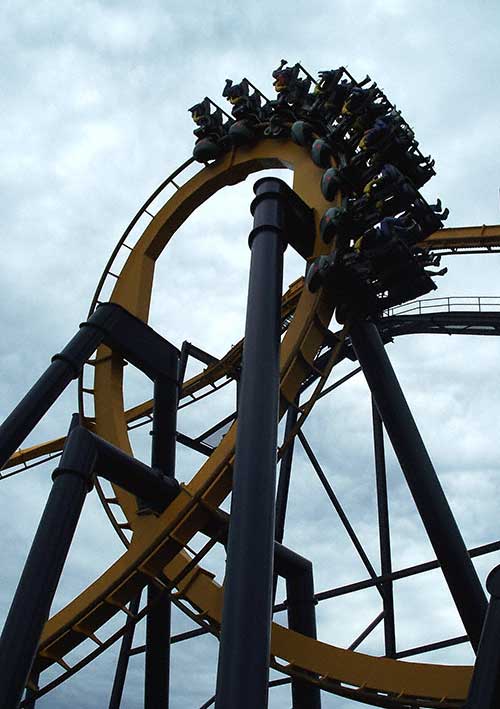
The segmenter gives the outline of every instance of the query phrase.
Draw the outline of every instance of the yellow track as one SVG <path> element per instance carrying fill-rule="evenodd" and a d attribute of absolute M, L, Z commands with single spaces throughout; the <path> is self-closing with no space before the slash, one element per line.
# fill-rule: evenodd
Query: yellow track
<path fill-rule="evenodd" d="M 218 507 L 229 494 L 237 423 L 234 423 L 219 445 L 179 496 L 160 517 L 137 517 L 135 498 L 116 487 L 115 494 L 133 531 L 131 546 L 106 572 L 67 606 L 48 621 L 42 637 L 36 669 L 43 669 L 54 662 L 64 665 L 64 656 L 86 638 L 95 638 L 96 631 L 153 579 L 167 579 L 175 584 L 177 597 L 189 602 L 199 620 L 208 620 L 216 631 L 220 622 L 223 592 L 210 572 L 190 563 L 192 556 L 184 549 L 194 535 L 213 521 Z M 272 634 L 272 663 L 287 673 L 313 673 L 324 689 L 382 706 L 423 703 L 427 706 L 455 706 L 465 698 L 472 668 L 441 666 L 379 658 L 341 649 L 303 636 L 274 623 Z M 250 149 L 240 149 L 202 170 L 176 192 L 152 220 L 133 249 L 119 276 L 110 300 L 120 304 L 146 322 L 148 318 L 155 262 L 177 229 L 194 210 L 220 188 L 243 180 L 248 174 L 270 167 L 292 167 L 294 171 L 294 189 L 315 211 L 317 224 L 327 205 L 319 189 L 321 170 L 312 163 L 306 150 L 287 141 L 265 140 Z M 295 314 L 283 340 L 281 350 L 281 415 L 294 399 L 302 382 L 313 370 L 313 360 L 324 340 L 334 309 L 321 292 L 313 295 L 304 289 L 294 293 Z M 130 453 L 126 422 L 152 409 L 150 401 L 125 413 L 122 390 L 123 362 L 104 346 L 99 348 L 95 362 L 95 425 L 97 433 Z M 433 247 L 445 246 L 449 229 L 431 236 Z M 500 227 L 491 227 L 487 245 L 500 246 Z M 469 231 L 460 235 L 453 234 L 454 241 L 479 242 Z M 314 257 L 326 251 L 317 233 Z M 45 444 L 49 453 L 56 450 L 62 439 Z M 195 389 L 204 380 L 201 375 L 187 384 Z M 225 357 L 223 363 L 214 365 L 224 377 Z"/>

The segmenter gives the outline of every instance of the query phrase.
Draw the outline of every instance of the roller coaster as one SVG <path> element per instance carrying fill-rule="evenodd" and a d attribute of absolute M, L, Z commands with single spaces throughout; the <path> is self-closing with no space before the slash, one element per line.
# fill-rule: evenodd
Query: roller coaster
<path fill-rule="evenodd" d="M 269 100 L 248 80 L 226 82 L 223 95 L 231 105 L 230 115 L 207 97 L 189 110 L 196 124 L 194 154 L 159 186 L 132 220 L 116 246 L 99 281 L 86 321 L 0 428 L 1 482 L 49 460 L 57 460 L 52 489 L 0 639 L 0 706 L 28 708 L 119 641 L 121 645 L 108 707 L 119 708 L 130 655 L 145 652 L 145 709 L 169 706 L 169 646 L 210 632 L 220 640 L 217 688 L 204 705 L 223 709 L 267 707 L 269 687 L 290 684 L 294 709 L 319 709 L 322 690 L 366 705 L 403 709 L 422 707 L 493 709 L 500 706 L 499 571 L 493 570 L 487 582 L 488 601 L 471 559 L 500 550 L 500 540 L 467 550 L 383 345 L 399 335 L 426 333 L 500 335 L 500 300 L 420 298 L 435 289 L 442 254 L 494 253 L 500 249 L 500 225 L 444 229 L 447 210 L 427 203 L 418 190 L 435 174 L 433 161 L 421 153 L 412 129 L 369 76 L 359 83 L 343 66 L 314 78 L 299 63 L 291 67 L 283 60 L 273 74 L 276 100 Z M 275 177 L 262 177 L 255 183 L 250 239 L 251 259 L 245 337 L 219 359 L 186 341 L 179 350 L 148 325 L 155 264 L 177 230 L 198 207 L 223 188 L 269 168 L 293 169 L 293 189 Z M 371 390 L 381 571 L 372 564 L 302 429 L 316 403 L 362 371 Z M 312 563 L 283 544 L 293 451 L 300 443 L 366 570 L 366 579 L 320 592 L 314 588 Z M 464 626 L 464 635 L 423 646 L 399 650 L 394 619 L 395 582 L 440 568 Z M 123 555 L 60 612 L 49 617 L 50 608 L 86 495 L 94 489 L 124 548 Z M 436 556 L 429 562 L 393 571 L 384 450 L 385 427 Z M 316 639 L 316 604 L 370 588 L 379 591 L 381 611 L 347 649 Z M 236 382 L 238 390 L 237 410 L 193 439 L 177 430 L 177 412 Z M 67 435 L 26 449 L 19 447 L 71 380 L 79 379 L 78 412 L 71 417 Z M 411 662 L 410 656 L 469 642 L 477 655 L 474 667 Z M 123 373 L 126 362 L 140 370 L 154 383 L 154 398 L 127 410 L 124 404 Z M 189 484 L 175 480 L 175 445 L 188 446 L 207 458 Z M 282 296 L 283 251 L 289 245 L 305 261 L 306 275 L 297 279 Z M 151 465 L 135 459 L 128 433 L 139 426 L 152 426 Z M 216 546 L 223 546 L 227 557 L 224 586 L 220 585 L 205 561 Z M 357 647 L 383 623 L 385 656 L 365 655 Z M 170 636 L 172 603 L 197 624 L 197 629 Z M 94 649 L 73 664 L 66 660 L 71 651 L 90 639 Z M 146 618 L 146 646 L 133 648 L 134 628 Z M 331 382 L 334 368 L 347 359 L 354 363 L 351 372 Z M 189 357 L 205 365 L 200 374 L 185 378 Z M 287 601 L 276 604 L 277 577 L 285 578 Z M 272 621 L 273 613 L 287 610 L 288 627 Z M 286 416 L 284 441 L 277 443 L 277 425 Z M 46 681 L 44 673 L 58 664 L 61 673 Z M 220 508 L 231 493 L 231 515 Z M 148 224 L 137 238 L 135 229 L 146 217 Z M 283 677 L 269 681 L 270 667 Z"/>

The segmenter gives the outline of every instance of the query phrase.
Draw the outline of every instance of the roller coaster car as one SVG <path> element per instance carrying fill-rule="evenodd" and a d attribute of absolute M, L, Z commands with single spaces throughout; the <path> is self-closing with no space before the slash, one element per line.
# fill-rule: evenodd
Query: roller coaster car
<path fill-rule="evenodd" d="M 319 167 L 326 168 L 330 167 L 333 154 L 331 145 L 323 138 L 318 138 L 312 143 L 311 150 L 311 160 Z"/>
<path fill-rule="evenodd" d="M 399 239 L 393 239 L 388 243 L 371 250 L 367 250 L 359 254 L 350 254 L 345 262 L 345 267 L 353 271 L 353 277 L 359 279 L 367 288 L 367 296 L 365 301 L 361 300 L 362 312 L 372 315 L 379 313 L 386 309 L 419 297 L 437 288 L 429 273 L 424 269 L 428 262 L 427 254 L 419 249 L 415 250 L 410 246 Z M 367 277 L 367 269 L 372 271 Z"/>
<path fill-rule="evenodd" d="M 304 147 L 310 147 L 314 140 L 315 127 L 311 123 L 301 120 L 297 120 L 292 125 L 290 131 L 290 137 L 295 143 Z"/>
<path fill-rule="evenodd" d="M 332 242 L 335 237 L 337 238 L 337 245 L 340 238 L 344 244 L 349 238 L 355 240 L 380 220 L 380 214 L 370 203 L 370 199 L 365 195 L 357 199 L 348 198 L 344 207 L 332 207 L 326 210 L 320 222 L 320 232 L 322 240 L 327 244 Z"/>
<path fill-rule="evenodd" d="M 222 94 L 222 96 L 228 100 L 233 107 L 233 111 L 237 107 L 243 103 L 246 103 L 249 97 L 249 84 L 247 79 L 243 78 L 239 84 L 234 84 L 231 79 L 227 79 Z"/>
<path fill-rule="evenodd" d="M 256 131 L 254 127 L 260 120 L 261 106 L 261 96 L 256 90 L 251 96 L 249 91 L 250 87 L 248 80 L 244 78 L 239 84 L 233 84 L 232 79 L 227 79 L 222 96 L 228 100 L 232 106 L 231 112 L 235 122 L 230 125 L 228 133 L 231 139 L 232 145 L 239 146 L 250 143 L 256 136 Z"/>
<path fill-rule="evenodd" d="M 236 121 L 246 120 L 252 123 L 260 122 L 264 118 L 263 113 L 267 112 L 262 106 L 262 94 L 256 89 L 250 94 L 250 84 L 245 77 L 239 84 L 233 84 L 232 80 L 227 79 L 222 95 L 232 104 L 232 114 Z"/>
<path fill-rule="evenodd" d="M 311 107 L 311 113 L 317 113 L 321 115 L 327 123 L 332 121 L 341 114 L 342 108 L 355 85 L 353 82 L 342 78 L 345 69 L 341 67 L 335 70 L 323 71 L 319 73 L 320 80 L 313 91 L 314 101 Z"/>
<path fill-rule="evenodd" d="M 223 123 L 223 114 L 220 108 L 216 108 L 215 112 L 211 112 L 212 107 L 212 103 L 207 96 L 202 101 L 189 109 L 193 120 L 198 127 L 193 132 L 197 139 L 193 152 L 193 157 L 199 162 L 205 163 L 209 161 L 218 158 L 228 146 L 228 122 Z"/>
<path fill-rule="evenodd" d="M 415 249 L 395 238 L 389 243 L 358 253 L 352 250 L 347 251 L 340 255 L 336 251 L 330 255 L 321 257 L 311 264 L 306 277 L 306 286 L 314 293 L 321 287 L 325 287 L 336 304 L 336 316 L 340 323 L 348 316 L 366 317 L 378 315 L 386 309 L 414 299 L 436 289 L 430 273 L 425 271 L 425 266 L 436 265 L 423 249 Z M 442 275 L 445 270 L 433 275 Z"/>
<path fill-rule="evenodd" d="M 370 205 L 382 215 L 387 216 L 401 212 L 420 199 L 420 195 L 409 179 L 396 167 L 390 164 L 385 164 L 366 184 L 363 190 L 363 194 L 367 199 Z"/>
<path fill-rule="evenodd" d="M 366 165 L 362 160 L 358 166 L 355 161 L 351 160 L 348 164 L 342 167 L 328 168 L 323 174 L 321 181 L 321 190 L 324 197 L 327 201 L 333 201 L 340 189 L 345 196 L 351 195 L 356 192 L 361 194 L 360 186 L 366 185 L 380 170 L 380 166 L 376 165 Z"/>
<path fill-rule="evenodd" d="M 438 199 L 436 204 L 430 206 L 421 197 L 412 204 L 405 214 L 419 223 L 422 234 L 422 239 L 428 238 L 429 236 L 443 227 L 443 222 L 449 217 L 449 208 L 442 209 L 441 199 Z"/>
<path fill-rule="evenodd" d="M 280 66 L 272 72 L 272 76 L 275 80 L 273 83 L 274 90 L 279 94 L 278 101 L 283 101 L 293 105 L 303 105 L 308 96 L 311 83 L 311 78 L 299 79 L 299 74 L 301 69 L 300 64 L 296 64 L 292 67 L 286 67 L 287 61 L 281 59 Z"/>
<path fill-rule="evenodd" d="M 375 122 L 386 117 L 394 112 L 394 107 L 388 101 L 385 96 L 377 87 L 373 86 L 369 89 L 353 88 L 343 105 L 341 115 L 337 119 L 335 125 L 331 126 L 329 133 L 329 139 L 340 150 L 345 153 L 353 154 L 360 142 L 369 129 L 371 130 Z M 384 128 L 387 133 L 387 129 L 385 125 L 379 127 L 378 134 Z"/>

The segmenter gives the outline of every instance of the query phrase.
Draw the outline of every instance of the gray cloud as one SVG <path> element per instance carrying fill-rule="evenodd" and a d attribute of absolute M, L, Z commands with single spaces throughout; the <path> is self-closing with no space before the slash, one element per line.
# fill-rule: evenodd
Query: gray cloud
<path fill-rule="evenodd" d="M 367 3 L 339 0 L 331 7 L 319 2 L 211 6 L 201 2 L 145 3 L 81 2 L 68 7 L 56 2 L 7 3 L 0 34 L 3 57 L 2 189 L 2 338 L 0 343 L 2 414 L 6 415 L 84 318 L 101 269 L 126 223 L 153 188 L 191 152 L 193 139 L 187 108 L 207 94 L 217 99 L 226 77 L 248 76 L 270 96 L 272 92 L 270 74 L 282 56 L 303 62 L 312 72 L 346 63 L 358 77 L 370 72 L 415 128 L 424 152 L 436 156 L 438 174 L 424 190 L 430 199 L 439 194 L 451 210 L 450 225 L 499 222 L 499 150 L 496 136 L 499 105 L 497 86 L 499 6 L 493 0 L 479 3 L 384 0 Z M 406 337 L 390 346 L 390 355 L 468 544 L 477 545 L 498 538 L 495 503 L 498 480 L 496 409 L 498 346 L 496 339 L 426 337 Z M 150 322 L 178 345 L 187 338 L 219 356 L 242 336 L 247 280 L 250 180 L 203 207 L 181 230 L 158 263 Z M 376 568 L 378 564 L 369 399 L 360 375 L 320 403 L 304 430 Z M 367 577 L 303 453 L 297 448 L 285 542 L 314 561 L 317 590 Z M 1 615 L 6 612 L 50 485 L 48 465 L 3 482 Z M 438 572 L 396 583 L 396 620 L 402 648 L 463 633 Z M 59 609 L 122 552 L 94 496 L 90 495 L 54 606 Z M 217 642 L 209 637 L 174 646 L 172 707 L 197 707 L 213 692 L 217 653 Z M 432 559 L 431 550 L 394 456 L 387 444 L 395 568 Z M 318 607 L 320 638 L 346 646 L 381 609 L 376 590 L 326 602 Z M 105 705 L 117 651 L 113 648 L 94 665 L 39 702 L 41 707 L 92 707 Z M 498 256 L 445 258 L 450 271 L 435 295 L 497 295 Z M 182 426 L 194 435 L 231 410 L 234 391 L 183 412 Z M 77 402 L 72 388 L 29 438 L 28 444 L 64 433 Z M 140 707 L 142 694 L 141 659 L 133 659 L 123 707 Z M 460 646 L 428 656 L 438 662 L 471 662 L 470 650 Z M 199 455 L 179 450 L 179 477 L 189 479 L 199 463 Z M 131 404 L 150 394 L 143 380 L 127 373 Z M 272 689 L 270 707 L 289 707 L 289 688 Z M 133 438 L 139 456 L 148 458 L 146 429 L 139 429 Z M 361 648 L 381 654 L 382 637 L 378 631 Z M 299 274 L 302 266 L 289 254 L 286 284 Z M 496 561 L 496 556 L 476 561 L 482 579 Z M 337 709 L 354 703 L 324 696 L 324 707 Z M 174 627 L 186 629 L 186 621 L 176 616 Z"/>

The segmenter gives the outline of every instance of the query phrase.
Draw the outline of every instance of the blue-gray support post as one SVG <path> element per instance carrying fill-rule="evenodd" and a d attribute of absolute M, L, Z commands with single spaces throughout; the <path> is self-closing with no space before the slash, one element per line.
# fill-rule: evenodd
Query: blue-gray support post
<path fill-rule="evenodd" d="M 289 628 L 306 636 L 316 639 L 316 623 L 313 572 L 312 562 L 280 544 L 275 542 L 275 566 L 278 573 L 285 578 L 287 598 L 286 603 Z M 318 686 L 301 679 L 292 678 L 291 683 L 293 709 L 321 709 L 321 691 Z"/>
<path fill-rule="evenodd" d="M 487 589 L 491 596 L 481 637 L 467 701 L 463 709 L 497 709 L 500 705 L 500 572 L 500 566 L 496 566 L 489 575 L 487 581 Z"/>
<path fill-rule="evenodd" d="M 96 314 L 93 319 L 83 325 L 78 332 L 61 352 L 53 356 L 50 365 L 15 408 L 0 426 L 0 469 L 19 447 L 27 436 L 73 379 L 77 378 L 85 362 L 102 342 L 105 334 L 101 328 L 101 321 L 106 322 L 99 312 L 99 318 Z"/>
<path fill-rule="evenodd" d="M 90 488 L 96 457 L 95 448 L 81 447 L 79 443 L 78 428 L 72 431 L 79 419 L 75 416 L 65 444 L 59 467 L 54 471 L 52 487 L 0 638 L 0 707 L 17 707 L 22 697 L 36 654 L 42 630 L 47 619 L 60 576 L 70 547 L 86 495 Z"/>
<path fill-rule="evenodd" d="M 383 423 L 373 398 L 372 399 L 372 413 L 375 467 L 380 551 L 381 565 L 381 575 L 392 575 L 391 543 L 390 534 L 388 500 L 383 427 Z M 385 653 L 387 657 L 394 657 L 396 650 L 393 582 L 389 580 L 383 584 L 384 631 Z"/>
<path fill-rule="evenodd" d="M 293 438 L 288 444 L 283 454 L 281 462 L 276 497 L 276 511 L 275 538 L 278 543 L 282 543 L 284 536 L 285 521 L 289 490 L 294 444 L 295 439 Z M 286 420 L 284 436 L 284 442 L 286 442 L 291 434 L 297 422 L 298 412 L 299 397 L 297 397 L 294 403 L 289 406 Z"/>
<path fill-rule="evenodd" d="M 116 667 L 112 690 L 108 709 L 119 709 L 121 702 L 128 666 L 135 630 L 135 623 L 133 618 L 129 617 L 126 622 L 126 628 L 123 635 Z M 139 611 L 141 592 L 137 596 L 129 605 L 129 611 L 134 617 Z"/>
<path fill-rule="evenodd" d="M 148 587 L 148 603 L 152 606 L 147 616 L 146 631 L 145 666 L 145 709 L 168 709 L 169 703 L 170 655 L 171 633 L 171 599 L 168 591 L 159 589 L 151 584 Z M 178 391 L 178 365 L 169 378 L 165 376 L 156 379 L 154 383 L 154 400 L 152 434 L 152 451 L 151 456 L 152 468 L 159 471 L 164 477 L 175 478 L 175 457 Z"/>
<path fill-rule="evenodd" d="M 282 285 L 283 253 L 285 245 L 285 192 L 290 189 L 276 178 L 264 178 L 255 184 L 256 197 L 252 204 L 254 227 L 250 235 L 251 258 L 239 404 L 238 428 L 234 469 L 231 511 L 217 680 L 216 709 L 265 709 L 268 704 L 268 689 L 274 548 L 276 459 L 279 387 L 280 315 Z"/>
<path fill-rule="evenodd" d="M 275 539 L 279 544 L 283 543 L 286 514 L 293 457 L 293 451 L 295 440 L 294 436 L 285 449 L 281 461 L 276 494 L 275 519 Z M 298 405 L 299 399 L 298 395 L 294 403 L 289 405 L 286 420 L 283 442 L 287 441 L 297 421 L 298 415 Z M 273 580 L 273 605 L 276 597 L 278 579 L 278 575 L 275 570 Z"/>
<path fill-rule="evenodd" d="M 357 320 L 351 324 L 350 336 L 353 346 L 407 482 L 430 541 L 433 547 L 473 648 L 477 650 L 487 606 L 486 597 L 438 478 L 386 352 L 377 328 L 373 322 Z"/>

